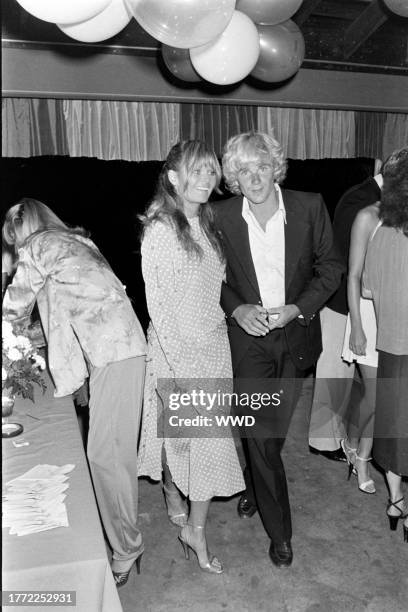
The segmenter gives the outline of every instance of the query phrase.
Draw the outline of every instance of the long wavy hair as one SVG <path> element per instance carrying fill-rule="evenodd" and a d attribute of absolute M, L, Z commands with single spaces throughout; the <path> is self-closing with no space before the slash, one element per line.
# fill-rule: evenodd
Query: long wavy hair
<path fill-rule="evenodd" d="M 384 164 L 383 173 L 383 177 L 384 181 L 383 185 L 379 212 L 379 216 L 385 226 L 400 229 L 408 238 L 408 146 L 398 150 L 394 151 Z"/>
<path fill-rule="evenodd" d="M 265 156 L 269 159 L 273 167 L 274 177 L 274 181 L 279 184 L 283 181 L 286 175 L 287 167 L 287 163 L 281 146 L 277 140 L 270 135 L 260 132 L 251 131 L 234 136 L 228 140 L 225 146 L 222 161 L 223 171 L 226 183 L 230 191 L 235 194 L 239 194 L 240 190 L 238 180 L 238 174 L 243 164 L 253 161 Z"/>
<path fill-rule="evenodd" d="M 173 146 L 169 153 L 160 173 L 154 197 L 144 215 L 138 216 L 143 225 L 142 238 L 147 228 L 153 223 L 159 221 L 169 224 L 174 228 L 181 245 L 188 253 L 202 257 L 202 249 L 192 236 L 190 226 L 184 211 L 183 200 L 183 193 L 187 192 L 189 177 L 193 170 L 206 166 L 215 171 L 216 179 L 215 191 L 219 191 L 221 176 L 221 169 L 215 153 L 204 142 L 197 140 L 189 140 L 180 142 Z M 208 202 L 199 207 L 199 221 L 203 231 L 222 261 L 223 253 L 221 242 L 215 227 L 213 210 Z M 179 186 L 179 190 L 170 182 L 169 171 L 174 171 L 185 177 L 184 185 Z"/>
<path fill-rule="evenodd" d="M 6 244 L 13 248 L 17 252 L 18 248 L 22 246 L 29 237 L 38 232 L 48 229 L 54 229 L 67 231 L 78 235 L 87 235 L 87 233 L 82 227 L 68 227 L 47 205 L 35 199 L 26 197 L 20 200 L 6 212 L 5 219 L 2 229 L 2 238 Z"/>

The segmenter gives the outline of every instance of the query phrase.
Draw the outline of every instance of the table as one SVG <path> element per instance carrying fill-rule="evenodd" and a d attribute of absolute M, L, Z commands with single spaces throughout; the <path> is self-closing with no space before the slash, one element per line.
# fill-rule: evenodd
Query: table
<path fill-rule="evenodd" d="M 57 399 L 53 397 L 53 385 L 47 377 L 47 390 L 44 396 L 38 387 L 35 393 L 35 403 L 18 397 L 10 421 L 21 423 L 24 427 L 24 433 L 17 438 L 3 439 L 3 484 L 41 463 L 54 465 L 75 464 L 75 468 L 69 475 L 69 487 L 65 501 L 70 526 L 23 536 L 9 535 L 7 527 L 2 530 L 3 542 L 3 590 L 36 591 L 76 591 L 76 607 L 66 607 L 77 612 L 123 612 L 109 565 L 101 526 L 82 441 L 71 396 Z M 16 448 L 12 442 L 23 437 L 30 445 Z M 26 612 L 33 607 L 22 606 L 11 606 L 4 609 Z M 62 606 L 47 606 L 36 607 L 37 610 L 63 610 Z"/>

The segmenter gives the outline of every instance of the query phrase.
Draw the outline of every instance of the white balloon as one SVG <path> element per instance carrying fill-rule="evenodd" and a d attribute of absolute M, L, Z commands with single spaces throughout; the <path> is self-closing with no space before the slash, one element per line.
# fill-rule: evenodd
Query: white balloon
<path fill-rule="evenodd" d="M 188 49 L 194 47 L 203 45 L 217 37 L 227 26 L 232 16 L 235 6 L 235 0 L 126 0 L 137 22 L 152 36 L 162 43 L 172 47 Z"/>
<path fill-rule="evenodd" d="M 245 78 L 252 70 L 257 62 L 260 51 L 259 35 L 256 26 L 248 16 L 239 11 L 234 11 L 231 21 L 222 34 L 212 41 L 203 46 L 190 49 L 190 57 L 195 70 L 206 80 L 212 83 L 223 85 L 233 84 Z"/>
<path fill-rule="evenodd" d="M 54 23 L 65 24 L 73 23 L 83 21 L 93 17 L 106 8 L 111 0 L 17 0 L 18 3 L 28 12 L 34 16 L 45 21 Z"/>
<path fill-rule="evenodd" d="M 66 25 L 56 24 L 65 34 L 76 40 L 83 42 L 96 42 L 106 40 L 119 33 L 125 27 L 126 27 L 132 18 L 132 15 L 125 5 L 123 0 L 111 0 L 107 7 L 100 13 L 88 20 L 78 23 Z"/>
<path fill-rule="evenodd" d="M 408 0 L 384 0 L 384 2 L 389 9 L 396 14 L 400 16 L 407 17 L 408 17 Z"/>

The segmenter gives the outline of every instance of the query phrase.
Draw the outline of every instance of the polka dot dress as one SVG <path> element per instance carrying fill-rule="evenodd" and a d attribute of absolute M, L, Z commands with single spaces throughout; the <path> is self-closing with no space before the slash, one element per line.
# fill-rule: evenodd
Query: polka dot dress
<path fill-rule="evenodd" d="M 193 237 L 203 250 L 202 258 L 188 254 L 180 244 L 174 230 L 163 222 L 157 222 L 148 228 L 142 242 L 142 269 L 145 282 L 146 296 L 151 321 L 148 332 L 148 349 L 143 419 L 138 461 L 139 475 L 146 475 L 155 480 L 161 480 L 162 468 L 162 447 L 164 442 L 167 460 L 173 479 L 178 488 L 193 501 L 204 501 L 216 496 L 230 496 L 246 488 L 231 432 L 224 429 L 220 432 L 199 427 L 191 428 L 191 437 L 163 437 L 160 416 L 168 414 L 168 397 L 162 390 L 164 380 L 175 390 L 175 383 L 185 390 L 190 385 L 197 389 L 197 379 L 200 379 L 200 388 L 215 391 L 220 387 L 225 391 L 232 391 L 232 372 L 229 346 L 224 315 L 219 303 L 224 267 L 200 226 L 198 217 L 189 219 Z M 199 406 L 193 414 L 205 416 L 211 414 Z"/>

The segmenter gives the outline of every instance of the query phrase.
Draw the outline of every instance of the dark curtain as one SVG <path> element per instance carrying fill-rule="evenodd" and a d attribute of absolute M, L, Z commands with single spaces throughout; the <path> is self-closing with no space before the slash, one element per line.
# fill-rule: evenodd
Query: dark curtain
<path fill-rule="evenodd" d="M 258 129 L 257 106 L 231 105 L 191 104 L 180 104 L 180 138 L 183 140 L 194 139 L 198 139 L 202 140 L 215 151 L 218 156 L 221 156 L 223 148 L 228 139 L 233 136 L 241 133 Z"/>

